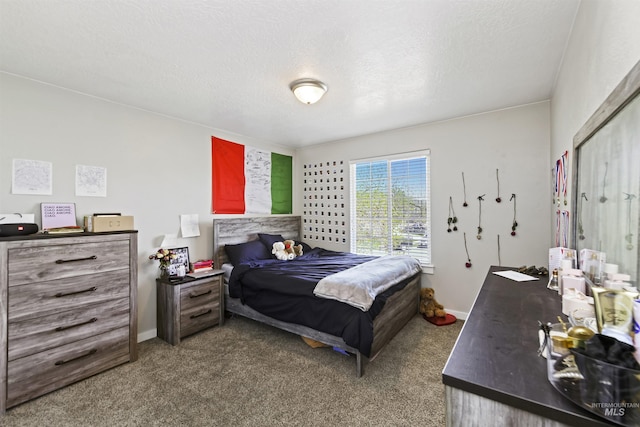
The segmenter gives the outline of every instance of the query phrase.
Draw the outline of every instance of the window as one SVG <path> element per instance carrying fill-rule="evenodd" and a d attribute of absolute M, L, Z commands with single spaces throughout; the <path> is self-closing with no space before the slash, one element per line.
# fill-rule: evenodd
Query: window
<path fill-rule="evenodd" d="M 350 164 L 351 178 L 351 251 L 359 254 L 382 255 L 389 254 L 413 256 L 419 260 L 423 266 L 431 266 L 429 175 L 429 150 L 389 157 L 354 161 Z"/>

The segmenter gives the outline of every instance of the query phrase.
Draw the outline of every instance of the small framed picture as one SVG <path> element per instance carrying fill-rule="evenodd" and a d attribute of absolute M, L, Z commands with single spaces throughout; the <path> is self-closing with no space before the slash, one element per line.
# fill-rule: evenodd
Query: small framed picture
<path fill-rule="evenodd" d="M 182 248 L 171 248 L 170 250 L 176 254 L 176 258 L 171 260 L 171 264 L 169 267 L 169 272 L 170 276 L 184 276 L 189 270 L 189 254 L 187 246 Z M 184 265 L 184 269 L 180 268 Z"/>

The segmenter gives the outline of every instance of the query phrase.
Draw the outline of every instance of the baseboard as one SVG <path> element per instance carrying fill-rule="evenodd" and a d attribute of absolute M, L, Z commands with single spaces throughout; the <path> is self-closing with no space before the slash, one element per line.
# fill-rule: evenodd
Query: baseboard
<path fill-rule="evenodd" d="M 138 334 L 137 338 L 137 342 L 139 343 L 156 337 L 157 335 L 157 329 L 151 329 L 153 330 L 146 331 Z"/>
<path fill-rule="evenodd" d="M 468 313 L 459 311 L 451 310 L 445 308 L 445 311 L 453 315 L 458 319 L 462 320 L 466 320 L 468 316 Z"/>

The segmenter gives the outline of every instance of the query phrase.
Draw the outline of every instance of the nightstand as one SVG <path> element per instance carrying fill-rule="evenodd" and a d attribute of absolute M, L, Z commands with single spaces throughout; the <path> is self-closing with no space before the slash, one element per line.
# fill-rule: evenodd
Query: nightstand
<path fill-rule="evenodd" d="M 223 324 L 224 318 L 224 309 L 223 270 L 213 270 L 212 275 L 196 279 L 187 276 L 182 280 L 174 282 L 167 279 L 156 279 L 157 289 L 157 336 L 173 345 L 178 345 L 183 338 L 213 326 Z"/>

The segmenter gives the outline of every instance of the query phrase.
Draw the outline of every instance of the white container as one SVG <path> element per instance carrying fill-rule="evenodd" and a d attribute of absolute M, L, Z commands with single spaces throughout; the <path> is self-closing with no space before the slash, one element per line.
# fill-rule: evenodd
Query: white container
<path fill-rule="evenodd" d="M 624 274 L 613 274 L 611 278 L 604 281 L 604 288 L 619 290 L 624 290 L 625 287 L 629 287 L 631 286 L 629 282 L 630 278 L 630 275 Z"/>
<path fill-rule="evenodd" d="M 563 268 L 563 265 L 562 261 L 569 261 L 571 264 L 570 268 L 576 267 L 577 259 L 577 255 L 576 250 L 562 247 L 549 248 L 549 264 L 548 271 L 551 272 L 555 269 L 559 269 Z M 564 264 L 564 265 L 569 266 L 569 264 Z"/>
<path fill-rule="evenodd" d="M 591 313 L 589 317 L 595 318 L 594 300 L 593 297 L 585 296 L 583 292 L 578 292 L 574 289 L 571 288 L 566 290 L 562 297 L 562 312 L 567 316 L 571 316 L 576 310 L 580 310 L 582 312 L 587 312 Z"/>
<path fill-rule="evenodd" d="M 604 270 L 604 266 L 606 262 L 606 253 L 597 251 L 590 249 L 581 249 L 579 255 L 579 267 L 593 284 L 599 285 L 603 282 L 602 277 Z"/>
<path fill-rule="evenodd" d="M 604 266 L 604 275 L 605 279 L 611 279 L 614 274 L 618 274 L 619 270 L 619 269 L 618 265 L 609 263 L 605 263 Z"/>
<path fill-rule="evenodd" d="M 574 289 L 582 294 L 586 294 L 586 284 L 585 279 L 581 270 L 575 269 L 569 269 L 563 271 L 560 294 L 562 295 L 569 289 Z"/>

